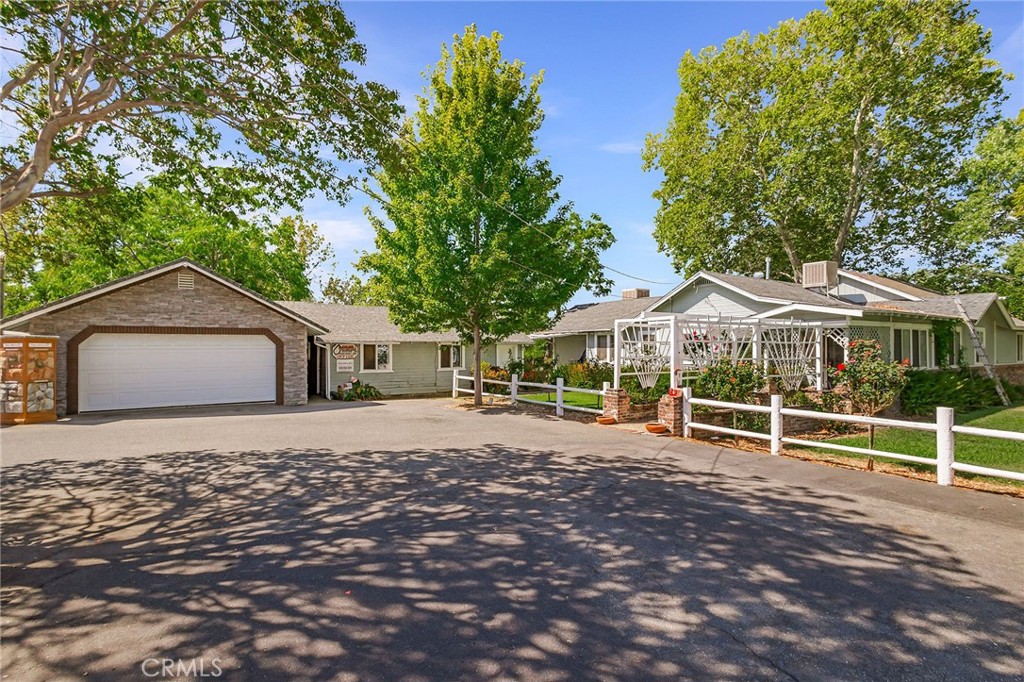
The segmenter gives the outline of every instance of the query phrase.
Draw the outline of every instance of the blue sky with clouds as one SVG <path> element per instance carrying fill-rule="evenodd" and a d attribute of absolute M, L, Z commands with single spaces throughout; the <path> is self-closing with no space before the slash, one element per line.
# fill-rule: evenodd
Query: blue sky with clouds
<path fill-rule="evenodd" d="M 719 43 L 743 31 L 760 32 L 785 19 L 802 16 L 821 3 L 799 2 L 636 3 L 632 2 L 407 3 L 355 2 L 344 6 L 367 50 L 367 63 L 361 74 L 397 90 L 408 110 L 423 87 L 422 70 L 439 59 L 441 45 L 474 22 L 481 32 L 501 31 L 505 58 L 524 61 L 528 74 L 543 69 L 542 104 L 547 116 L 537 146 L 564 178 L 561 194 L 585 214 L 597 212 L 611 225 L 618 243 L 603 256 L 605 265 L 662 284 L 651 284 L 612 273 L 618 289 L 644 285 L 661 294 L 680 280 L 666 256 L 658 253 L 651 233 L 657 204 L 651 195 L 659 182 L 659 175 L 642 172 L 640 153 L 645 134 L 662 130 L 668 122 L 679 89 L 675 71 L 683 52 Z M 1007 85 L 1010 95 L 1003 112 L 1010 115 L 1024 107 L 1024 33 L 1024 2 L 975 2 L 979 21 L 993 32 L 993 57 L 1018 78 Z M 307 203 L 307 217 L 318 222 L 337 251 L 337 273 L 349 273 L 355 252 L 373 248 L 372 232 L 362 212 L 368 200 L 358 193 L 345 207 L 316 198 Z M 575 301 L 592 300 L 585 291 Z"/>

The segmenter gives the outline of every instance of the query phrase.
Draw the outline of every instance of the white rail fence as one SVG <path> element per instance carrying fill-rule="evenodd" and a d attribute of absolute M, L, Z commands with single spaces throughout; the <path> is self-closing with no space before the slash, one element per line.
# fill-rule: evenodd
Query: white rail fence
<path fill-rule="evenodd" d="M 769 441 L 772 455 L 780 455 L 783 444 L 800 445 L 906 461 L 936 467 L 938 484 L 946 486 L 952 485 L 954 472 L 958 471 L 975 474 L 1024 481 L 1024 473 L 979 466 L 955 461 L 955 442 L 954 435 L 958 433 L 1024 442 L 1024 432 L 1008 431 L 955 425 L 953 408 L 938 407 L 935 422 L 915 422 L 885 418 L 822 412 L 782 407 L 782 395 L 772 395 L 770 406 L 741 404 L 692 397 L 692 388 L 682 388 L 682 407 L 685 437 L 691 437 L 693 430 L 703 430 L 754 439 Z M 858 424 L 892 427 L 936 433 L 937 458 L 930 458 L 879 450 L 783 436 L 783 423 L 786 416 L 828 421 L 840 421 Z M 692 409 L 694 405 L 730 409 L 745 412 L 769 414 L 769 433 L 763 433 L 713 425 L 694 421 Z"/>
<path fill-rule="evenodd" d="M 513 403 L 521 402 L 555 408 L 556 416 L 564 416 L 564 410 L 574 411 L 602 415 L 602 409 L 579 406 L 565 403 L 564 398 L 565 391 L 600 396 L 604 396 L 604 390 L 591 389 L 572 387 L 565 387 L 563 378 L 557 378 L 555 384 L 549 384 L 521 381 L 516 374 L 512 374 L 509 381 L 490 379 L 481 379 L 483 389 L 489 384 L 494 385 L 509 386 L 509 394 L 494 393 L 482 390 L 482 394 L 487 396 L 508 397 Z M 463 387 L 462 382 L 473 382 L 473 375 L 462 375 L 458 369 L 453 374 L 452 397 L 457 397 L 461 393 L 473 394 L 475 389 Z M 534 399 L 520 395 L 520 388 L 554 391 L 556 398 L 555 402 Z"/>

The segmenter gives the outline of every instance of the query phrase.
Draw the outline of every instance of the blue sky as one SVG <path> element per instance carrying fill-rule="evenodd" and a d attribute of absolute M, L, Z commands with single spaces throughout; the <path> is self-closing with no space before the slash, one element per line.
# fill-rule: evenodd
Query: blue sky
<path fill-rule="evenodd" d="M 821 3 L 803 2 L 719 2 L 715 3 L 625 2 L 412 3 L 356 2 L 344 6 L 367 50 L 367 64 L 360 74 L 397 90 L 408 110 L 423 87 L 422 71 L 440 58 L 440 46 L 473 22 L 481 32 L 501 31 L 505 58 L 524 61 L 528 73 L 545 70 L 541 102 L 547 116 L 537 141 L 540 151 L 564 179 L 561 192 L 582 214 L 597 213 L 612 227 L 618 241 L 603 257 L 605 265 L 659 283 L 653 284 L 608 272 L 615 280 L 614 291 L 640 285 L 662 294 L 680 280 L 666 256 L 658 253 L 652 235 L 656 201 L 650 196 L 660 181 L 659 175 L 642 171 L 640 152 L 645 134 L 665 129 L 679 88 L 675 71 L 683 52 L 719 43 L 743 31 L 760 32 L 785 19 L 802 16 Z M 1024 2 L 975 2 L 980 23 L 992 30 L 993 58 L 1021 79 L 1010 82 L 1004 112 L 1009 115 L 1024 107 Z M 337 251 L 337 274 L 350 273 L 355 251 L 373 249 L 372 232 L 362 212 L 368 200 L 358 193 L 345 207 L 317 198 L 306 204 L 307 217 L 318 223 Z M 593 296 L 583 291 L 573 302 L 592 300 Z"/>

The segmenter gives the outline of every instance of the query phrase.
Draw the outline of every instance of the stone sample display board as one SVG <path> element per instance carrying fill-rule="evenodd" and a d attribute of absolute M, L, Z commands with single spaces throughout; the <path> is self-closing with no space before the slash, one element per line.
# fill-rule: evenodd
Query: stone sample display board
<path fill-rule="evenodd" d="M 0 339 L 0 419 L 3 424 L 56 421 L 56 368 L 57 340 L 53 338 L 4 334 Z"/>

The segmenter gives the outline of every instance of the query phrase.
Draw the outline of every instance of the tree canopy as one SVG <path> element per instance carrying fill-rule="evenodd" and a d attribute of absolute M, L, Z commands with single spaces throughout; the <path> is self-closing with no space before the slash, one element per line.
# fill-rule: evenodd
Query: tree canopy
<path fill-rule="evenodd" d="M 312 272 L 332 258 L 332 251 L 314 225 L 298 217 L 237 219 L 212 212 L 181 194 L 158 187 L 141 187 L 115 191 L 96 197 L 50 199 L 42 206 L 30 201 L 4 216 L 3 247 L 7 255 L 5 314 L 9 315 L 184 256 L 269 298 L 295 300 L 311 299 Z"/>
<path fill-rule="evenodd" d="M 365 283 L 356 275 L 351 275 L 344 279 L 331 275 L 322 290 L 322 298 L 325 302 L 349 305 L 370 306 L 384 305 L 383 299 L 372 283 Z"/>
<path fill-rule="evenodd" d="M 143 0 L 139 2 L 39 2 L 12 0 L 0 4 L 0 26 L 13 40 L 4 42 L 5 62 L 13 65 L 0 89 L 0 106 L 17 120 L 19 134 L 0 148 L 0 211 L 10 211 L 28 199 L 59 196 L 86 196 L 109 190 L 119 182 L 118 159 L 135 158 L 143 171 L 160 172 L 170 185 L 183 188 L 218 209 L 242 212 L 266 205 L 294 207 L 316 187 L 341 200 L 349 187 L 336 179 L 339 170 L 377 159 L 396 130 L 400 111 L 396 94 L 381 85 L 358 80 L 352 68 L 364 63 L 365 51 L 340 6 L 322 2 L 243 0 Z"/>
<path fill-rule="evenodd" d="M 953 228 L 947 236 L 928 245 L 929 267 L 909 275 L 914 282 L 944 291 L 957 292 L 995 291 L 1006 297 L 1006 305 L 1017 316 L 1024 317 L 1024 109 L 1013 119 L 1005 119 L 990 130 L 963 165 L 965 192 L 963 199 L 955 206 Z"/>
<path fill-rule="evenodd" d="M 377 251 L 363 256 L 359 266 L 371 276 L 396 322 L 405 332 L 456 329 L 465 341 L 474 343 L 474 369 L 479 402 L 480 343 L 547 328 L 551 313 L 561 308 L 582 287 L 606 294 L 608 286 L 598 255 L 614 241 L 610 230 L 596 215 L 584 221 L 557 192 L 560 181 L 536 147 L 536 135 L 543 120 L 539 91 L 543 74 L 526 77 L 523 63 L 504 61 L 500 48 L 501 34 L 480 35 L 470 26 L 426 73 L 429 83 L 399 138 L 401 154 L 376 175 L 382 191 L 382 215 L 369 213 L 375 229 Z"/>
<path fill-rule="evenodd" d="M 667 131 L 647 138 L 644 168 L 663 171 L 664 179 L 655 196 L 660 202 L 654 235 L 661 249 L 672 257 L 677 269 L 687 274 L 701 268 L 759 270 L 766 255 L 788 264 L 793 278 L 799 280 L 803 261 L 829 259 L 860 268 L 899 267 L 906 251 L 949 229 L 957 196 L 960 161 L 996 118 L 1005 76 L 988 56 L 991 38 L 962 0 L 938 0 L 920 3 L 897 0 L 828 1 L 827 8 L 753 36 L 746 33 L 682 58 L 679 68 L 681 90 Z"/>

